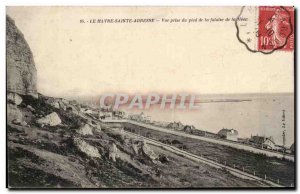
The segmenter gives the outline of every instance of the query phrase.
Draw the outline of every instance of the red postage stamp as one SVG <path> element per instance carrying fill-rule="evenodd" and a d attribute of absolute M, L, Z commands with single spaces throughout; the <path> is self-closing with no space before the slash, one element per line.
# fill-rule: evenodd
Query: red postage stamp
<path fill-rule="evenodd" d="M 258 31 L 258 35 L 257 33 L 258 39 L 258 51 L 282 50 L 283 51 L 294 51 L 294 7 L 272 6 L 259 6 Z"/>

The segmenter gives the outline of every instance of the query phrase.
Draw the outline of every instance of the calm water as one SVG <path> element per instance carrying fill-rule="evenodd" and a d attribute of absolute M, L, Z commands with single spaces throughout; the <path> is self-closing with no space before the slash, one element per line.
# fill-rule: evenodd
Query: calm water
<path fill-rule="evenodd" d="M 169 110 L 160 110 L 159 107 L 143 112 L 147 115 L 151 116 L 152 120 L 163 121 L 180 121 L 184 124 L 193 125 L 199 129 L 217 133 L 222 128 L 232 128 L 238 130 L 239 134 L 239 137 L 250 137 L 251 135 L 257 135 L 272 136 L 277 144 L 282 145 L 283 141 L 282 134 L 283 129 L 282 126 L 283 110 L 285 110 L 286 140 L 286 145 L 289 146 L 294 142 L 294 99 L 293 94 L 244 94 L 242 95 L 211 95 L 201 96 L 202 101 L 206 101 L 211 99 L 215 100 L 226 99 L 251 99 L 251 101 L 235 102 L 200 103 L 200 109 L 195 111 Z"/>

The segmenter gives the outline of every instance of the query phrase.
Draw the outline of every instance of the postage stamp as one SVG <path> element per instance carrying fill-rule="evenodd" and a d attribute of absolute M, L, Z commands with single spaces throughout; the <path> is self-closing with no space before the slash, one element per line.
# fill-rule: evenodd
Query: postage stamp
<path fill-rule="evenodd" d="M 294 35 L 293 31 L 294 21 L 294 7 L 279 7 L 260 6 L 259 9 L 259 20 L 258 43 L 258 50 L 265 51 L 269 51 L 278 48 L 284 51 L 290 51 L 294 50 Z"/>
<path fill-rule="evenodd" d="M 277 50 L 284 51 L 294 51 L 294 7 L 273 6 L 269 6 L 249 7 L 244 6 L 241 9 L 240 13 L 235 22 L 236 27 L 237 31 L 237 37 L 240 42 L 245 45 L 248 50 L 255 53 L 258 52 L 265 54 L 270 54 Z"/>

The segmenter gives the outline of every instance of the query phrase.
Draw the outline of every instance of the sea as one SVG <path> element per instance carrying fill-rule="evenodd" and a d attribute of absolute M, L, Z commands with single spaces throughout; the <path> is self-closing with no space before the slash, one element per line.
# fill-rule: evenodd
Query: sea
<path fill-rule="evenodd" d="M 294 93 L 274 93 L 272 94 L 221 94 L 199 95 L 197 99 L 201 99 L 198 104 L 199 108 L 198 110 L 171 110 L 169 109 L 161 110 L 159 106 L 151 108 L 151 110 L 134 111 L 135 113 L 142 112 L 146 115 L 151 117 L 151 120 L 166 122 L 180 122 L 185 125 L 193 125 L 198 129 L 216 133 L 223 128 L 238 130 L 238 138 L 249 138 L 253 135 L 272 137 L 277 145 L 283 145 L 283 133 L 285 133 L 285 146 L 289 147 L 293 144 L 295 139 L 294 112 Z"/>

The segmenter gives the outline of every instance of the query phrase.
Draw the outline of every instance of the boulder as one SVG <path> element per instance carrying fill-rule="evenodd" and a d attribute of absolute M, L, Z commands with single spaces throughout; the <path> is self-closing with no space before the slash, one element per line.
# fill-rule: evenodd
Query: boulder
<path fill-rule="evenodd" d="M 139 140 L 132 143 L 132 148 L 135 154 L 138 155 L 146 156 L 148 158 L 152 160 L 157 160 L 159 157 L 143 140 Z"/>
<path fill-rule="evenodd" d="M 22 126 L 28 126 L 27 122 L 25 121 L 23 121 L 19 124 Z"/>
<path fill-rule="evenodd" d="M 100 156 L 98 149 L 95 147 L 87 143 L 83 140 L 78 138 L 74 138 L 74 143 L 78 148 L 78 149 L 86 154 L 91 157 L 100 158 L 101 158 L 101 154 Z"/>
<path fill-rule="evenodd" d="M 93 131 L 92 127 L 88 124 L 85 124 L 85 125 L 81 127 L 78 131 L 79 134 L 84 135 L 93 135 Z"/>
<path fill-rule="evenodd" d="M 8 93 L 7 97 L 7 101 L 10 103 L 17 105 L 21 104 L 22 102 L 22 97 L 15 93 Z"/>
<path fill-rule="evenodd" d="M 54 98 L 52 97 L 48 97 L 48 100 L 47 98 L 46 103 L 51 105 L 51 106 L 55 108 L 60 109 L 66 110 L 66 106 L 61 99 Z"/>
<path fill-rule="evenodd" d="M 15 105 L 11 104 L 7 104 L 7 118 L 8 122 L 10 122 L 17 119 L 21 121 L 23 120 L 23 115 L 19 108 Z"/>
<path fill-rule="evenodd" d="M 57 113 L 56 112 L 52 112 L 52 113 L 44 117 L 37 120 L 37 123 L 41 125 L 45 125 L 54 126 L 61 124 L 61 120 Z"/>
<path fill-rule="evenodd" d="M 7 91 L 25 95 L 31 95 L 38 98 L 37 87 L 37 71 L 35 67 L 35 64 L 31 50 L 22 33 L 16 26 L 14 21 L 8 16 L 6 16 L 6 54 L 7 76 Z"/>

